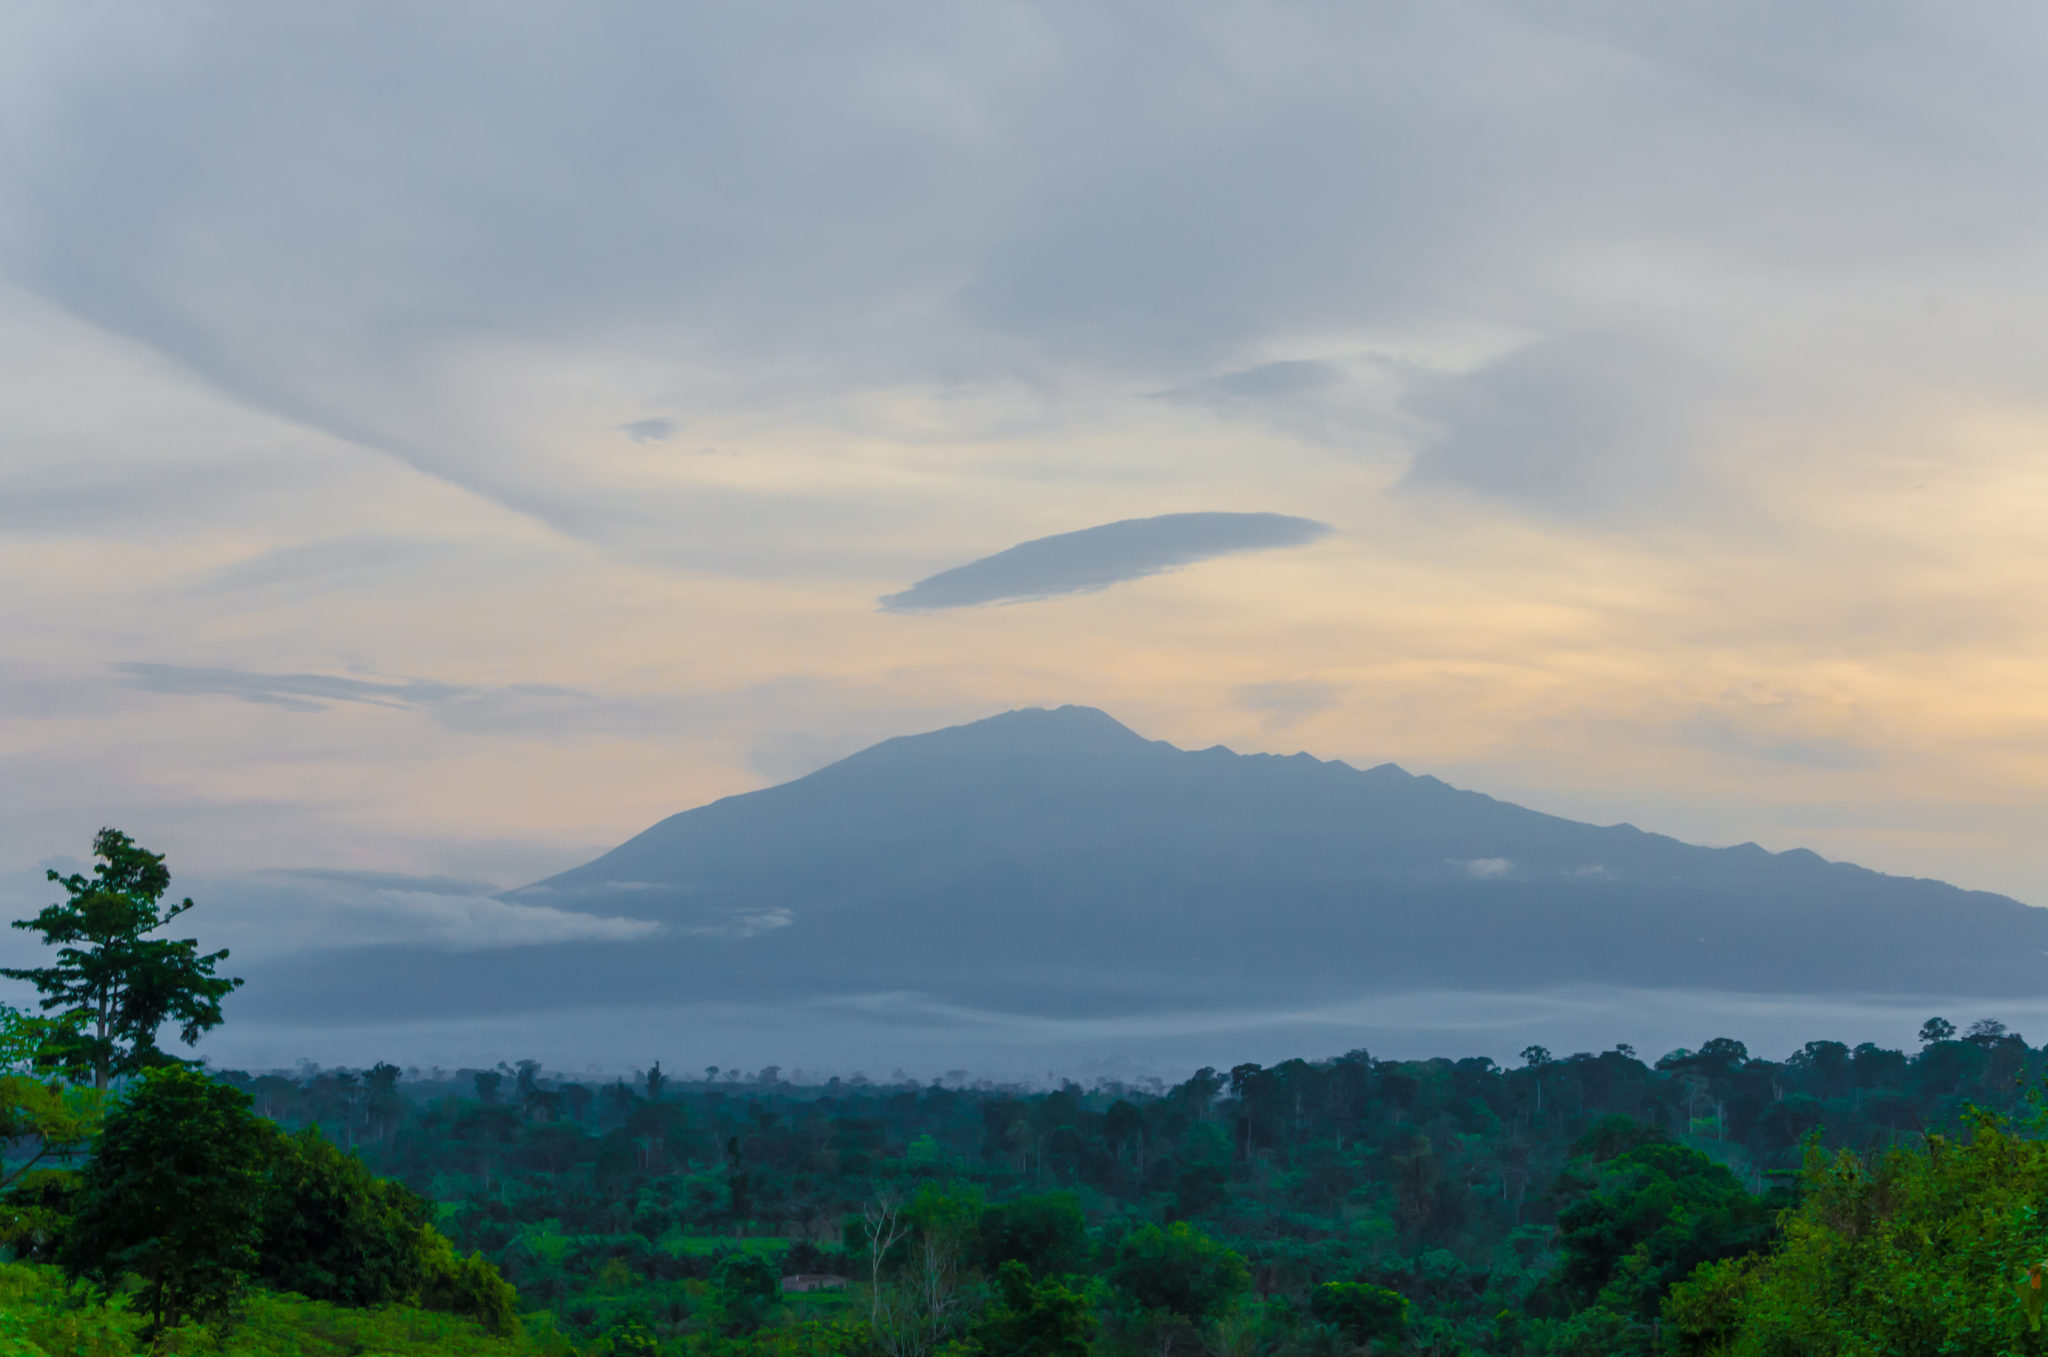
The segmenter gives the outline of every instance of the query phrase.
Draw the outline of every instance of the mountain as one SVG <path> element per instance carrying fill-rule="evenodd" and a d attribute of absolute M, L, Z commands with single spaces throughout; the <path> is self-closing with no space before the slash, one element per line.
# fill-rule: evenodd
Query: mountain
<path fill-rule="evenodd" d="M 461 955 L 413 953 L 380 961 L 379 990 L 451 1012 L 716 998 L 751 1000 L 894 991 L 985 1010 L 1077 1017 L 1196 1006 L 1323 1002 L 1392 990 L 1522 991 L 1578 984 L 1808 994 L 2040 996 L 2048 987 L 2048 913 L 2004 897 L 1827 861 L 1808 851 L 1699 847 L 1624 825 L 1598 827 L 1543 814 L 1385 765 L 1362 770 L 1317 758 L 1183 750 L 1141 737 L 1098 710 L 1018 710 L 972 724 L 887 741 L 805 777 L 674 815 L 586 865 L 503 896 L 508 901 L 656 921 L 660 932 L 634 943 L 580 943 Z"/>

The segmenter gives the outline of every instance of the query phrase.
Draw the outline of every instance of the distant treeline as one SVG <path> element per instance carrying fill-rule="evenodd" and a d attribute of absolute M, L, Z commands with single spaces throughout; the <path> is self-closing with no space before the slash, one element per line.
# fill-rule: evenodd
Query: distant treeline
<path fill-rule="evenodd" d="M 1206 1240 L 1243 1259 L 1245 1294 L 1228 1309 L 1254 1351 L 1315 1351 L 1314 1342 L 1378 1342 L 1366 1318 L 1340 1319 L 1332 1283 L 1362 1307 L 1374 1295 L 1399 1299 L 1404 1344 L 1422 1351 L 1624 1351 L 1656 1342 L 1671 1287 L 1702 1264 L 1772 1248 L 1807 1154 L 1847 1149 L 1865 1164 L 1965 1126 L 1973 1107 L 2014 1114 L 2048 1067 L 2048 1054 L 1989 1020 L 1965 1032 L 1932 1018 L 1916 1052 L 1815 1040 L 1781 1061 L 1752 1057 L 1741 1042 L 1721 1038 L 1647 1062 L 1626 1047 L 1559 1057 L 1532 1046 L 1511 1069 L 1485 1058 L 1380 1061 L 1365 1053 L 1201 1072 L 1173 1087 L 792 1083 L 773 1070 L 674 1079 L 656 1066 L 631 1078 L 598 1083 L 551 1075 L 534 1062 L 432 1077 L 394 1067 L 218 1077 L 249 1092 L 259 1112 L 292 1128 L 311 1124 L 439 1205 L 441 1225 L 461 1249 L 481 1249 L 518 1288 L 523 1307 L 552 1310 L 567 1333 L 644 1335 L 657 1344 L 697 1342 L 707 1304 L 743 1257 L 770 1257 L 781 1274 L 838 1276 L 864 1286 L 902 1261 L 876 1255 L 876 1212 L 955 1220 L 958 1284 L 995 1296 L 1004 1212 L 1070 1214 L 1077 1234 L 1059 1269 L 1101 1316 L 1100 1350 L 1158 1350 L 1166 1312 L 1115 1302 L 1118 1263 L 1156 1235 Z M 815 1319 L 852 1300 L 796 1303 Z M 1182 1316 L 1192 1335 L 1223 1312 Z"/>

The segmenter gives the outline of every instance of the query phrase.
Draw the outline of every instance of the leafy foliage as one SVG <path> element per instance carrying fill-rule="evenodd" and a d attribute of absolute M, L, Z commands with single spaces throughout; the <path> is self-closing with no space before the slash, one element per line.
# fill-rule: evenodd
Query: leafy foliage
<path fill-rule="evenodd" d="M 419 1297 L 424 1285 L 422 1233 L 429 1219 L 426 1203 L 404 1185 L 372 1174 L 359 1158 L 346 1154 L 311 1126 L 296 1136 L 278 1136 L 271 1148 L 272 1165 L 262 1210 L 258 1276 L 267 1287 L 355 1307 Z"/>
<path fill-rule="evenodd" d="M 474 1250 L 466 1256 L 459 1254 L 445 1237 L 430 1229 L 422 1233 L 420 1302 L 425 1308 L 464 1316 L 480 1324 L 487 1333 L 504 1336 L 518 1333 L 517 1292 L 481 1253 Z"/>
<path fill-rule="evenodd" d="M 770 1259 L 758 1254 L 732 1254 L 721 1260 L 714 1270 L 712 1278 L 713 1291 L 722 1321 L 730 1329 L 746 1333 L 758 1328 L 768 1312 L 781 1298 L 780 1271 Z"/>
<path fill-rule="evenodd" d="M 1559 1284 L 1578 1308 L 1592 1304 L 1641 1320 L 1652 1319 L 1668 1289 L 1703 1263 L 1744 1255 L 1771 1242 L 1781 1199 L 1753 1197 L 1725 1167 L 1696 1150 L 1659 1140 L 1627 1149 L 1591 1169 L 1590 1192 L 1559 1215 Z"/>
<path fill-rule="evenodd" d="M 132 1272 L 141 1280 L 131 1305 L 148 1316 L 147 1337 L 190 1318 L 215 1319 L 225 1315 L 255 1275 L 270 1133 L 249 1111 L 249 1096 L 181 1067 L 148 1070 L 137 1089 L 111 1112 L 80 1186 L 78 1205 L 59 1252 L 59 1260 L 70 1275 L 89 1279 L 111 1292 Z"/>
<path fill-rule="evenodd" d="M 47 1259 L 69 1221 L 78 1175 L 61 1168 L 81 1155 L 98 1131 L 104 1100 L 96 1091 L 69 1086 L 64 1080 L 36 1072 L 41 1054 L 52 1043 L 69 1035 L 70 1025 L 62 1021 L 38 1018 L 0 1004 L 0 1245 L 19 1256 Z"/>
<path fill-rule="evenodd" d="M 2041 1328 L 2042 1278 L 2048 1256 L 2048 1141 L 2020 1132 L 2005 1118 L 1986 1112 L 1974 1116 L 1962 1136 L 1931 1135 L 1921 1147 L 1901 1146 L 1874 1156 L 1811 1149 L 1803 1178 L 1804 1199 L 1788 1217 L 1783 1244 L 1766 1256 L 1703 1267 L 1674 1289 L 1665 1309 L 1685 1352 L 1752 1355 L 1826 1352 L 1851 1357 L 1900 1352 L 2033 1353 L 2048 1351 L 2048 1333 Z"/>
<path fill-rule="evenodd" d="M 1107 1273 L 1107 1281 L 1142 1310 L 1164 1312 L 1198 1326 L 1218 1318 L 1252 1286 L 1244 1258 L 1193 1229 L 1184 1221 L 1165 1226 L 1145 1225 L 1124 1238 Z"/>
<path fill-rule="evenodd" d="M 1361 1346 L 1373 1343 L 1398 1344 L 1408 1328 L 1410 1305 L 1405 1297 L 1387 1288 L 1358 1283 L 1330 1282 L 1315 1287 L 1311 1293 L 1310 1311 L 1315 1318 L 1336 1328 L 1350 1341 Z"/>
<path fill-rule="evenodd" d="M 257 1290 L 247 1294 L 235 1323 L 222 1329 L 186 1324 L 164 1330 L 154 1339 L 150 1350 L 167 1357 L 355 1357 L 367 1353 L 388 1357 L 575 1357 L 571 1345 L 544 1323 L 512 1335 L 494 1336 L 471 1319 L 407 1307 L 350 1308 Z M 0 1357 L 126 1357 L 143 1349 L 143 1319 L 121 1308 L 80 1301 L 56 1268 L 0 1262 Z"/>
<path fill-rule="evenodd" d="M 1018 1262 L 1031 1277 L 1058 1277 L 1080 1272 L 1088 1261 L 1089 1245 L 1086 1216 L 1078 1196 L 1068 1192 L 1028 1196 L 1011 1203 L 992 1206 L 982 1212 L 977 1227 L 977 1261 L 982 1270 L 993 1277 L 1009 1262 Z"/>
<path fill-rule="evenodd" d="M 969 1350 L 988 1357 L 1087 1357 L 1098 1324 L 1087 1297 L 1055 1279 L 1035 1280 L 1026 1264 L 1013 1259 L 1002 1262 L 996 1277 L 996 1298 L 971 1328 Z"/>
<path fill-rule="evenodd" d="M 59 948 L 54 966 L 0 969 L 0 975 L 33 983 L 43 996 L 42 1009 L 55 1010 L 68 1022 L 59 1040 L 45 1043 L 44 1054 L 76 1070 L 91 1069 L 96 1087 L 105 1090 L 110 1079 L 176 1061 L 157 1046 L 157 1033 L 168 1023 L 178 1023 L 180 1037 L 188 1046 L 221 1021 L 220 1000 L 243 982 L 214 973 L 228 951 L 199 954 L 196 940 L 148 936 L 194 907 L 189 898 L 168 907 L 159 906 L 171 882 L 162 856 L 147 852 L 118 830 L 104 829 L 93 840 L 97 862 L 92 875 L 47 872 L 48 879 L 62 887 L 68 898 L 13 926 L 41 933 L 45 944 Z"/>

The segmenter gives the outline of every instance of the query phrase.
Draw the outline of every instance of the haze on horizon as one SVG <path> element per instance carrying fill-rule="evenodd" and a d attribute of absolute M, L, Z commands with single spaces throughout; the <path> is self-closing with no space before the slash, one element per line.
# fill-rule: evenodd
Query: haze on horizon
<path fill-rule="evenodd" d="M 1753 840 L 2048 903 L 2047 495 L 2048 179 L 2038 172 L 2048 15 L 2015 4 L 1942 11 L 1838 2 L 1803 6 L 972 6 L 11 7 L 0 30 L 0 628 L 0 908 L 45 904 L 33 868 L 115 823 L 202 880 L 294 871 L 337 892 L 306 936 L 520 943 L 565 926 L 544 914 L 448 906 L 577 864 L 674 811 L 797 775 L 880 739 L 1035 704 L 1097 705 L 1153 739 L 1400 765 L 1558 814 L 1722 844 Z"/>

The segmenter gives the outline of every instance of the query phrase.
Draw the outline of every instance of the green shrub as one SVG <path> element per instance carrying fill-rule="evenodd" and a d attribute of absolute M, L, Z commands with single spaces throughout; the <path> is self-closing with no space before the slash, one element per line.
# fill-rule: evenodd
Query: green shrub
<path fill-rule="evenodd" d="M 458 1256 L 450 1242 L 429 1226 L 420 1228 L 420 1257 L 423 1273 L 418 1301 L 424 1308 L 469 1317 L 493 1335 L 514 1336 L 520 1331 L 516 1313 L 517 1293 L 492 1264 L 475 1251 L 465 1258 Z"/>
<path fill-rule="evenodd" d="M 264 1207 L 257 1276 L 265 1286 L 355 1307 L 385 1303 L 419 1295 L 425 1282 L 422 1235 L 429 1213 L 425 1202 L 400 1183 L 376 1176 L 353 1154 L 345 1154 L 311 1126 L 298 1135 L 277 1137 Z"/>

